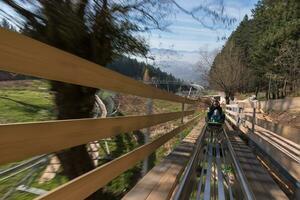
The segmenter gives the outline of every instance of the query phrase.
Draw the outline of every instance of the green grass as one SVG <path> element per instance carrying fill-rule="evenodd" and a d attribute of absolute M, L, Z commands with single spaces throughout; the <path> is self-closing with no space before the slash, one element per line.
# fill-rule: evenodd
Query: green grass
<path fill-rule="evenodd" d="M 24 81 L 18 81 L 4 82 L 0 83 L 0 124 L 14 123 L 19 122 L 28 122 L 49 120 L 55 118 L 54 106 L 53 99 L 53 95 L 49 91 L 50 86 L 47 81 L 37 80 L 26 80 Z M 30 170 L 28 170 L 12 177 L 7 180 L 0 183 L 0 197 L 2 197 L 11 187 L 16 185 L 20 181 L 28 174 Z M 40 184 L 36 183 L 38 176 L 39 178 L 42 172 L 43 171 L 39 170 L 32 175 L 36 177 L 36 180 L 33 180 L 32 186 L 35 187 L 48 190 L 56 187 L 62 183 L 61 179 L 63 179 L 58 175 L 56 178 L 49 182 L 44 184 Z M 26 192 L 16 191 L 6 199 L 18 199 L 27 200 L 35 198 L 37 196 Z M 16 162 L 14 163 L 10 163 L 0 166 L 0 170 L 3 170 L 13 166 L 20 162 Z"/>
<path fill-rule="evenodd" d="M 1 197 L 7 193 L 11 188 L 17 187 L 17 185 L 22 184 L 24 184 L 24 178 L 26 178 L 26 180 L 36 177 L 40 172 L 40 170 L 31 174 L 31 169 L 27 169 L 27 170 L 20 173 L 3 181 L 0 182 L 0 197 Z M 18 199 L 27 200 L 32 199 L 37 196 L 35 195 L 19 191 L 15 191 L 6 199 L 9 200 Z M 23 183 L 22 181 L 23 178 Z"/>
<path fill-rule="evenodd" d="M 202 90 L 202 95 L 218 95 L 218 91 L 212 90 L 204 90 L 203 92 Z"/>
<path fill-rule="evenodd" d="M 53 179 L 50 181 L 46 182 L 42 184 L 38 183 L 38 179 L 35 179 L 35 180 L 31 186 L 34 187 L 41 189 L 43 189 L 49 191 L 56 188 L 61 185 L 67 182 L 68 182 L 68 178 L 67 177 L 60 174 L 57 174 L 54 179 Z"/>
<path fill-rule="evenodd" d="M 35 85 L 31 88 L 27 87 L 23 90 L 11 87 L 7 88 L 1 88 L 0 93 L 0 124 L 8 123 L 23 122 L 36 121 L 40 121 L 52 119 L 55 117 L 53 101 L 53 96 L 46 90 L 38 90 L 39 86 L 38 86 L 36 81 L 34 81 Z M 43 88 L 47 88 L 45 84 Z M 43 82 L 40 83 L 43 85 Z"/>
<path fill-rule="evenodd" d="M 0 82 L 1 91 L 2 90 L 26 90 L 43 91 L 49 91 L 50 87 L 50 85 L 48 81 L 44 80 L 21 80 L 17 81 L 10 81 Z"/>
<path fill-rule="evenodd" d="M 181 111 L 182 107 L 183 106 L 179 103 L 173 103 L 168 101 L 160 100 L 154 100 L 153 106 L 156 108 L 160 109 L 161 111 L 168 112 L 176 112 Z"/>
<path fill-rule="evenodd" d="M 59 174 L 57 174 L 55 178 L 45 183 L 41 184 L 38 183 L 38 180 L 42 173 L 44 169 L 45 168 L 41 168 L 32 173 L 31 175 L 30 172 L 31 168 L 10 178 L 5 181 L 0 182 L 0 197 L 2 197 L 11 187 L 15 187 L 17 183 L 18 183 L 25 177 L 29 174 L 30 174 L 30 175 L 29 179 L 31 179 L 32 183 L 28 186 L 33 187 L 46 190 L 49 191 L 67 182 L 68 180 L 66 177 Z M 27 200 L 31 200 L 37 197 L 37 195 L 26 192 L 19 191 L 15 190 L 7 199 L 8 200 L 13 200 L 18 199 Z"/>

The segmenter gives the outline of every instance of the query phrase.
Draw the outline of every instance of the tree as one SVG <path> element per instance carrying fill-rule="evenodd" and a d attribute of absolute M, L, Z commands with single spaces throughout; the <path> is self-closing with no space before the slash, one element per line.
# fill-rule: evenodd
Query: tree
<path fill-rule="evenodd" d="M 230 99 L 234 99 L 234 94 L 238 91 L 244 86 L 247 81 L 247 68 L 243 63 L 240 56 L 241 54 L 240 50 L 236 47 L 233 41 L 229 40 L 226 44 L 226 47 L 222 49 L 222 50 L 216 57 L 209 73 L 209 80 L 210 84 L 213 88 L 218 89 L 224 91 L 225 95 L 226 103 L 229 104 Z"/>
<path fill-rule="evenodd" d="M 48 1 L 42 0 L 30 1 L 4 0 L 5 3 L 11 7 L 26 21 L 21 31 L 24 34 L 46 43 L 102 65 L 106 65 L 119 55 L 127 54 L 140 55 L 145 56 L 149 48 L 143 38 L 137 36 L 136 33 L 155 28 L 161 29 L 163 24 L 161 22 L 167 11 L 164 7 L 165 4 L 154 0 L 142 0 L 136 1 L 118 2 L 111 0 L 91 1 L 87 0 L 69 1 Z M 94 107 L 94 95 L 98 89 L 54 81 L 50 82 L 55 95 L 55 102 L 57 109 L 57 119 L 69 119 L 86 118 L 91 117 L 92 111 Z M 85 145 L 80 145 L 57 153 L 63 167 L 65 174 L 70 180 L 89 171 L 95 167 L 88 153 Z M 100 199 L 102 195 L 101 191 L 91 196 L 90 199 Z"/>
<path fill-rule="evenodd" d="M 20 27 L 20 32 L 38 40 L 96 63 L 105 66 L 119 56 L 124 55 L 133 55 L 146 56 L 149 48 L 147 44 L 143 38 L 138 36 L 138 32 L 145 32 L 154 29 L 164 29 L 167 25 L 163 19 L 170 14 L 171 5 L 175 5 L 179 8 L 179 4 L 172 0 L 161 1 L 157 0 L 131 0 L 127 1 L 101 0 L 50 1 L 46 0 L 4 0 L 2 1 L 15 10 L 18 15 L 24 20 L 24 24 Z M 86 118 L 90 117 L 94 106 L 94 95 L 98 89 L 53 81 L 50 82 L 55 95 L 55 101 L 57 109 L 57 119 L 69 119 Z M 57 153 L 67 177 L 71 179 L 83 174 L 94 168 L 93 163 L 90 158 L 85 145 L 80 145 Z M 198 11 L 202 10 L 207 13 L 218 21 L 226 20 L 219 14 L 211 9 L 205 9 L 205 7 L 200 7 L 189 13 L 195 18 Z M 101 198 L 101 191 L 89 198 L 93 199 L 97 199 Z"/>
<path fill-rule="evenodd" d="M 199 55 L 200 56 L 199 60 L 196 65 L 197 69 L 196 69 L 199 74 L 200 74 L 200 79 L 204 87 L 208 87 L 209 83 L 209 73 L 210 69 L 212 66 L 215 58 L 218 53 L 219 50 L 217 49 L 214 50 L 209 52 L 210 51 L 201 51 Z"/>
<path fill-rule="evenodd" d="M 242 92 L 255 92 L 257 97 L 258 91 L 265 91 L 267 99 L 271 93 L 272 98 L 281 98 L 285 96 L 290 92 L 295 92 L 299 86 L 299 68 L 300 32 L 300 2 L 291 0 L 262 0 L 257 3 L 255 8 L 252 12 L 253 17 L 250 19 L 246 16 L 229 38 L 240 53 L 239 58 L 249 73 L 254 76 L 248 78 L 248 84 L 244 84 L 239 90 Z M 226 52 L 231 43 L 227 42 L 225 45 L 221 54 Z"/>
<path fill-rule="evenodd" d="M 14 27 L 5 19 L 2 19 L 2 22 L 0 23 L 0 27 L 13 31 L 15 31 Z"/>

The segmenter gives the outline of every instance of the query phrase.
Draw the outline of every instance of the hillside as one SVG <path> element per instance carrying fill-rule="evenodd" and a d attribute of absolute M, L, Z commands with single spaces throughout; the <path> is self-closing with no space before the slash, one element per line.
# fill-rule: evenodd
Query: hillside
<path fill-rule="evenodd" d="M 137 80 L 142 80 L 143 78 L 144 72 L 146 68 L 148 69 L 150 77 L 154 77 L 158 80 L 178 81 L 178 82 L 182 80 L 178 79 L 171 74 L 166 72 L 161 71 L 160 68 L 157 68 L 151 65 L 147 64 L 143 62 L 140 62 L 135 59 L 130 58 L 126 57 L 121 57 L 117 59 L 116 59 L 111 63 L 106 66 L 106 68 L 110 69 L 119 73 Z M 0 71 L 0 81 L 16 80 L 33 79 L 32 77 L 16 74 L 3 71 Z M 167 90 L 168 89 L 172 92 L 176 92 L 179 87 L 179 85 L 158 85 L 159 88 Z"/>
<path fill-rule="evenodd" d="M 144 72 L 146 68 L 150 71 L 149 72 L 150 77 L 156 77 L 154 78 L 160 80 L 177 81 L 181 81 L 172 75 L 172 74 L 161 71 L 161 69 L 145 63 L 144 62 L 140 62 L 135 59 L 130 58 L 126 57 L 120 57 L 108 65 L 107 64 L 107 68 L 125 75 L 137 80 L 142 80 L 143 78 Z M 176 91 L 179 87 L 179 85 L 169 85 L 169 91 L 171 91 L 176 92 Z M 168 90 L 167 89 L 167 85 L 158 85 L 159 88 Z"/>

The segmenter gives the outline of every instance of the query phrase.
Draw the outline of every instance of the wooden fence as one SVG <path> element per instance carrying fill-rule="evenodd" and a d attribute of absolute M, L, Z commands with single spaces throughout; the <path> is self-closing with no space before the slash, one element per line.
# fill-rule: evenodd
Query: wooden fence
<path fill-rule="evenodd" d="M 296 135 L 294 129 L 281 129 L 284 130 L 293 130 L 290 134 L 293 136 L 290 136 L 288 132 L 275 131 L 275 129 L 271 129 L 269 123 L 270 123 L 256 116 L 256 110 L 254 104 L 252 108 L 252 112 L 244 112 L 243 107 L 237 104 L 231 105 L 226 105 L 226 116 L 227 120 L 237 127 L 253 141 L 257 145 L 292 176 L 296 182 L 300 183 L 300 144 L 296 141 L 300 141 L 299 131 Z M 247 110 L 249 111 L 249 107 Z"/>
<path fill-rule="evenodd" d="M 185 104 L 196 104 L 196 100 L 181 97 L 144 84 L 112 71 L 91 62 L 14 32 L 0 29 L 0 70 L 38 77 L 46 79 L 59 81 L 91 87 L 150 98 L 170 101 Z M 83 119 L 54 121 L 0 125 L 0 164 L 16 161 L 32 156 L 47 153 L 53 152 L 74 146 L 109 137 L 126 132 L 148 127 L 187 116 L 192 115 L 194 111 L 183 111 L 177 112 L 138 116 L 132 116 L 98 119 Z M 177 134 L 198 121 L 199 116 L 198 116 L 156 139 L 124 155 L 66 183 L 53 191 L 46 194 L 37 199 L 83 199 L 107 184 L 111 180 L 130 168 L 153 152 L 158 148 Z"/>

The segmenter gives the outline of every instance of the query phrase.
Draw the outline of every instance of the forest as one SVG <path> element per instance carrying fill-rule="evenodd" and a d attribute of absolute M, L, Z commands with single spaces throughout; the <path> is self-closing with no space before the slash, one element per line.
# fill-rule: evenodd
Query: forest
<path fill-rule="evenodd" d="M 155 78 L 158 80 L 171 81 L 176 81 L 180 83 L 182 81 L 172 76 L 174 75 L 161 71 L 158 67 L 154 67 L 153 65 L 145 63 L 129 57 L 125 56 L 119 56 L 114 58 L 111 62 L 104 66 L 107 68 L 137 80 L 142 80 L 145 70 L 148 69 L 150 77 Z M 33 77 L 31 77 L 23 75 L 10 73 L 2 71 L 0 71 L 0 81 L 13 80 L 36 79 Z M 167 86 L 168 85 L 157 85 L 157 87 L 173 92 L 176 92 L 180 85 L 173 85 L 175 84 Z M 16 31 L 14 27 L 5 19 L 2 19 L 2 22 L 0 23 L 0 27 L 13 31 Z"/>
<path fill-rule="evenodd" d="M 213 88 L 225 91 L 227 102 L 233 98 L 236 93 L 255 93 L 256 97 L 260 93 L 264 93 L 264 98 L 269 99 L 275 99 L 282 98 L 289 95 L 296 95 L 299 93 L 300 77 L 300 2 L 293 0 L 260 0 L 252 11 L 252 17 L 246 15 L 237 28 L 230 36 L 221 50 L 217 55 L 209 72 L 209 80 L 210 84 Z"/>
<path fill-rule="evenodd" d="M 105 67 L 112 70 L 137 80 L 142 80 L 146 69 L 149 71 L 149 76 L 156 79 L 156 80 L 173 81 L 177 82 L 180 84 L 158 84 L 157 86 L 158 88 L 166 90 L 170 92 L 176 92 L 180 86 L 181 81 L 183 80 L 178 79 L 171 74 L 162 71 L 157 67 L 152 66 L 152 65 L 137 61 L 138 60 L 127 57 L 123 56 L 118 58 L 117 58 L 110 63 L 106 66 Z M 0 71 L 0 81 L 17 80 L 32 79 L 36 79 L 38 78 L 17 74 L 15 74 L 3 71 Z M 6 27 L 1 25 L 0 25 L 0 27 Z"/>
<path fill-rule="evenodd" d="M 130 58 L 123 56 L 116 59 L 111 63 L 107 65 L 107 68 L 111 69 L 124 75 L 128 76 L 137 80 L 142 80 L 145 70 L 147 69 L 150 77 L 155 79 L 159 81 L 174 81 L 180 83 L 183 81 L 175 77 L 171 74 L 161 71 L 160 68 L 154 66 L 143 62 L 140 62 L 135 59 Z M 156 86 L 161 89 L 167 90 L 170 92 L 176 92 L 180 86 L 180 84 L 157 84 Z"/>

